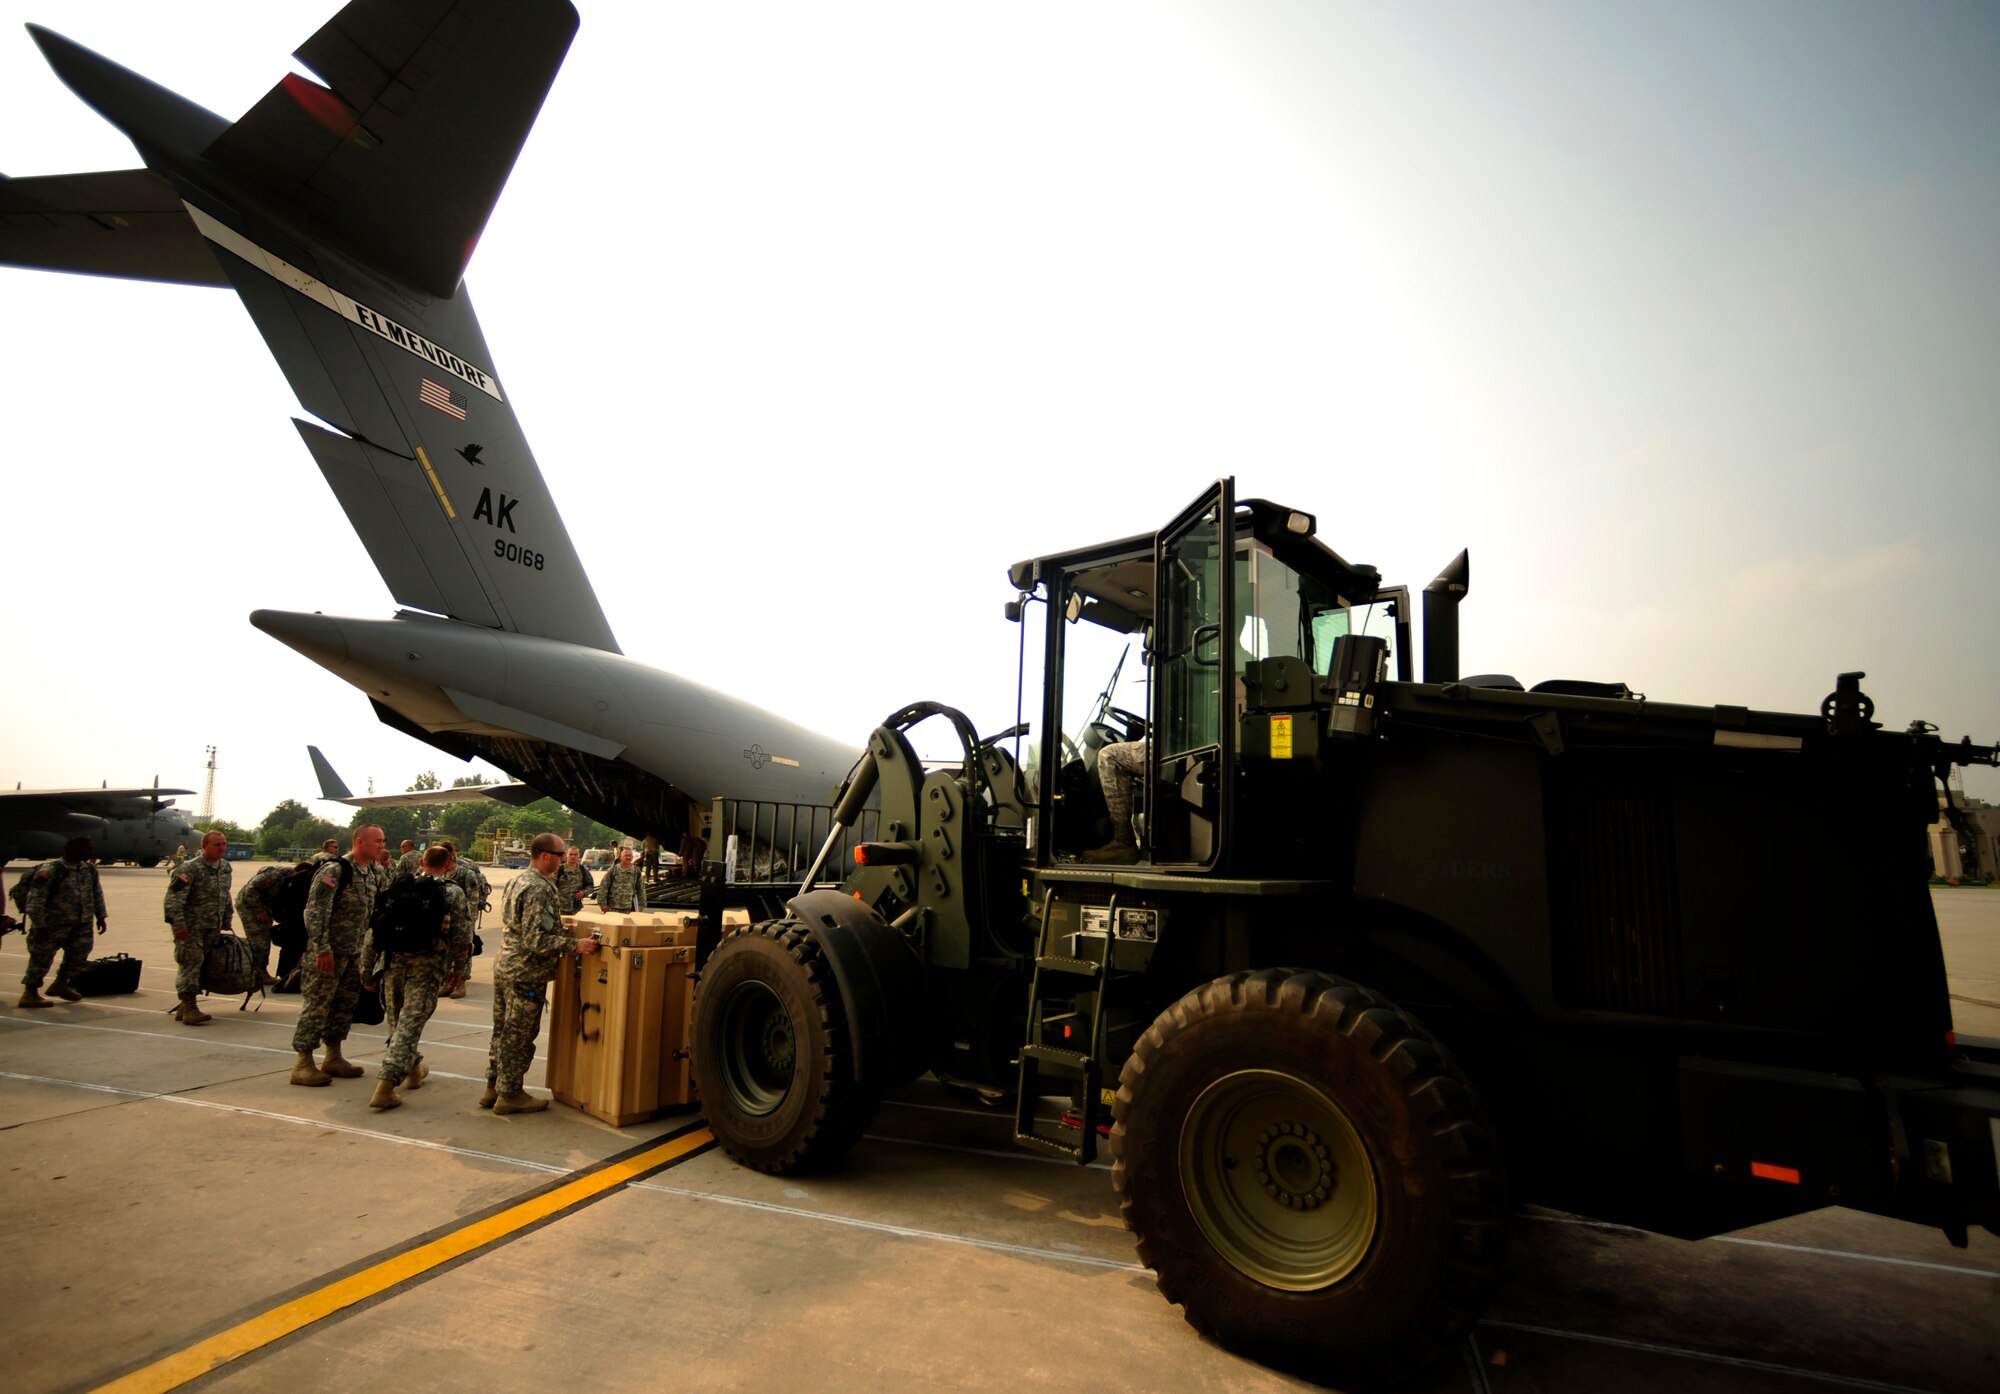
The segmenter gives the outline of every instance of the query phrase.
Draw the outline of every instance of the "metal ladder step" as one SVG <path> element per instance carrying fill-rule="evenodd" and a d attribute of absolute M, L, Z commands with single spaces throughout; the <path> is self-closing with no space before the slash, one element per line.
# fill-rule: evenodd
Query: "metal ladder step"
<path fill-rule="evenodd" d="M 1084 1076 L 1091 1072 L 1095 1062 L 1085 1053 L 1061 1047 L 1042 1045 L 1025 1045 L 1022 1052 L 1023 1058 L 1075 1076 Z"/>
<path fill-rule="evenodd" d="M 1017 1144 L 1059 1159 L 1084 1164 L 1094 1159 L 1092 1155 L 1085 1155 L 1086 1149 L 1080 1144 L 1068 1143 L 1033 1132 L 1016 1134 Z"/>
<path fill-rule="evenodd" d="M 1102 964 L 1096 960 L 1058 956 L 1044 956 L 1036 959 L 1036 966 L 1039 971 L 1060 973 L 1096 981 L 1102 976 Z"/>

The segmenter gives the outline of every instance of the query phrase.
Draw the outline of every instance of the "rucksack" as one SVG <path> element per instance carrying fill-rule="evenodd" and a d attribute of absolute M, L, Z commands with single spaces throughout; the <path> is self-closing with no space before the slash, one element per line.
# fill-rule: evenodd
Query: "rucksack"
<path fill-rule="evenodd" d="M 448 901 L 445 883 L 432 877 L 422 876 L 394 882 L 378 895 L 371 921 L 375 948 L 379 952 L 424 955 L 435 953 L 443 933 Z"/>
<path fill-rule="evenodd" d="M 273 909 L 274 926 L 297 926 L 302 944 L 304 910 L 319 868 L 314 866 L 303 872 L 294 871 L 285 881 L 278 892 Z M 340 884 L 336 887 L 335 897 L 344 891 L 352 876 L 352 864 L 342 857 Z M 273 935 L 275 941 L 282 936 Z"/>
<path fill-rule="evenodd" d="M 226 931 L 217 934 L 204 962 L 201 973 L 201 985 L 205 991 L 225 996 L 251 992 L 256 985 L 256 967 L 248 944 L 236 935 Z"/>
<path fill-rule="evenodd" d="M 46 863 L 42 863 L 30 868 L 19 877 L 8 892 L 8 897 L 19 913 L 26 914 L 30 883 Z M 55 869 L 51 877 L 49 889 L 51 894 L 69 872 L 62 861 L 57 860 L 52 863 Z"/>

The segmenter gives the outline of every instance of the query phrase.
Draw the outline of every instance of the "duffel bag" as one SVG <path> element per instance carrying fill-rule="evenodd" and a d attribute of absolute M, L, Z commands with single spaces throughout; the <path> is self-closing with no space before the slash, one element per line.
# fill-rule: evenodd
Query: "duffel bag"
<path fill-rule="evenodd" d="M 137 991 L 142 961 L 123 952 L 105 957 L 89 959 L 80 971 L 71 977 L 69 981 L 74 990 L 87 997 L 129 994 Z"/>
<path fill-rule="evenodd" d="M 217 935 L 204 962 L 201 975 L 201 985 L 205 991 L 225 996 L 248 993 L 254 989 L 257 978 L 254 959 L 246 941 L 231 932 L 225 931 Z"/>

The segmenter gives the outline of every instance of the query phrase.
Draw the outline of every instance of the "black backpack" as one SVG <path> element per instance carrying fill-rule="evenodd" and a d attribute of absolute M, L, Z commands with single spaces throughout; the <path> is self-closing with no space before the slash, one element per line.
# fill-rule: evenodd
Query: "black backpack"
<path fill-rule="evenodd" d="M 320 866 L 314 865 L 301 872 L 295 868 L 280 887 L 274 903 L 272 940 L 281 948 L 303 949 L 305 942 L 304 910 Z M 336 899 L 352 879 L 352 865 L 343 857 L 340 861 L 340 880 L 335 893 Z"/>
<path fill-rule="evenodd" d="M 394 882 L 377 896 L 371 922 L 375 947 L 378 952 L 424 955 L 437 953 L 449 904 L 445 884 L 433 877 L 421 876 Z"/>

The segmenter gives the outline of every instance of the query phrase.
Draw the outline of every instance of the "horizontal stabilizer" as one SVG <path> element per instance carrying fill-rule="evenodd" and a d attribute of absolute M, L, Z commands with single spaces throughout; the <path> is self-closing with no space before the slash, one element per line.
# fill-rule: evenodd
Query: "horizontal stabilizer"
<path fill-rule="evenodd" d="M 229 127 L 224 118 L 81 45 L 39 25 L 28 24 L 28 32 L 57 76 L 83 101 L 134 142 L 146 164 L 154 167 L 162 158 L 170 163 L 200 149 Z"/>
<path fill-rule="evenodd" d="M 566 0 L 353 0 L 301 46 L 296 55 L 326 86 L 289 74 L 204 151 L 206 158 L 297 206 L 342 243 L 385 272 L 440 297 L 452 296 L 578 27 L 576 11 Z"/>
<path fill-rule="evenodd" d="M 164 178 L 148 169 L 8 179 L 0 175 L 0 263 L 25 268 L 214 287 L 230 284 L 192 223 L 177 192 Z"/>

